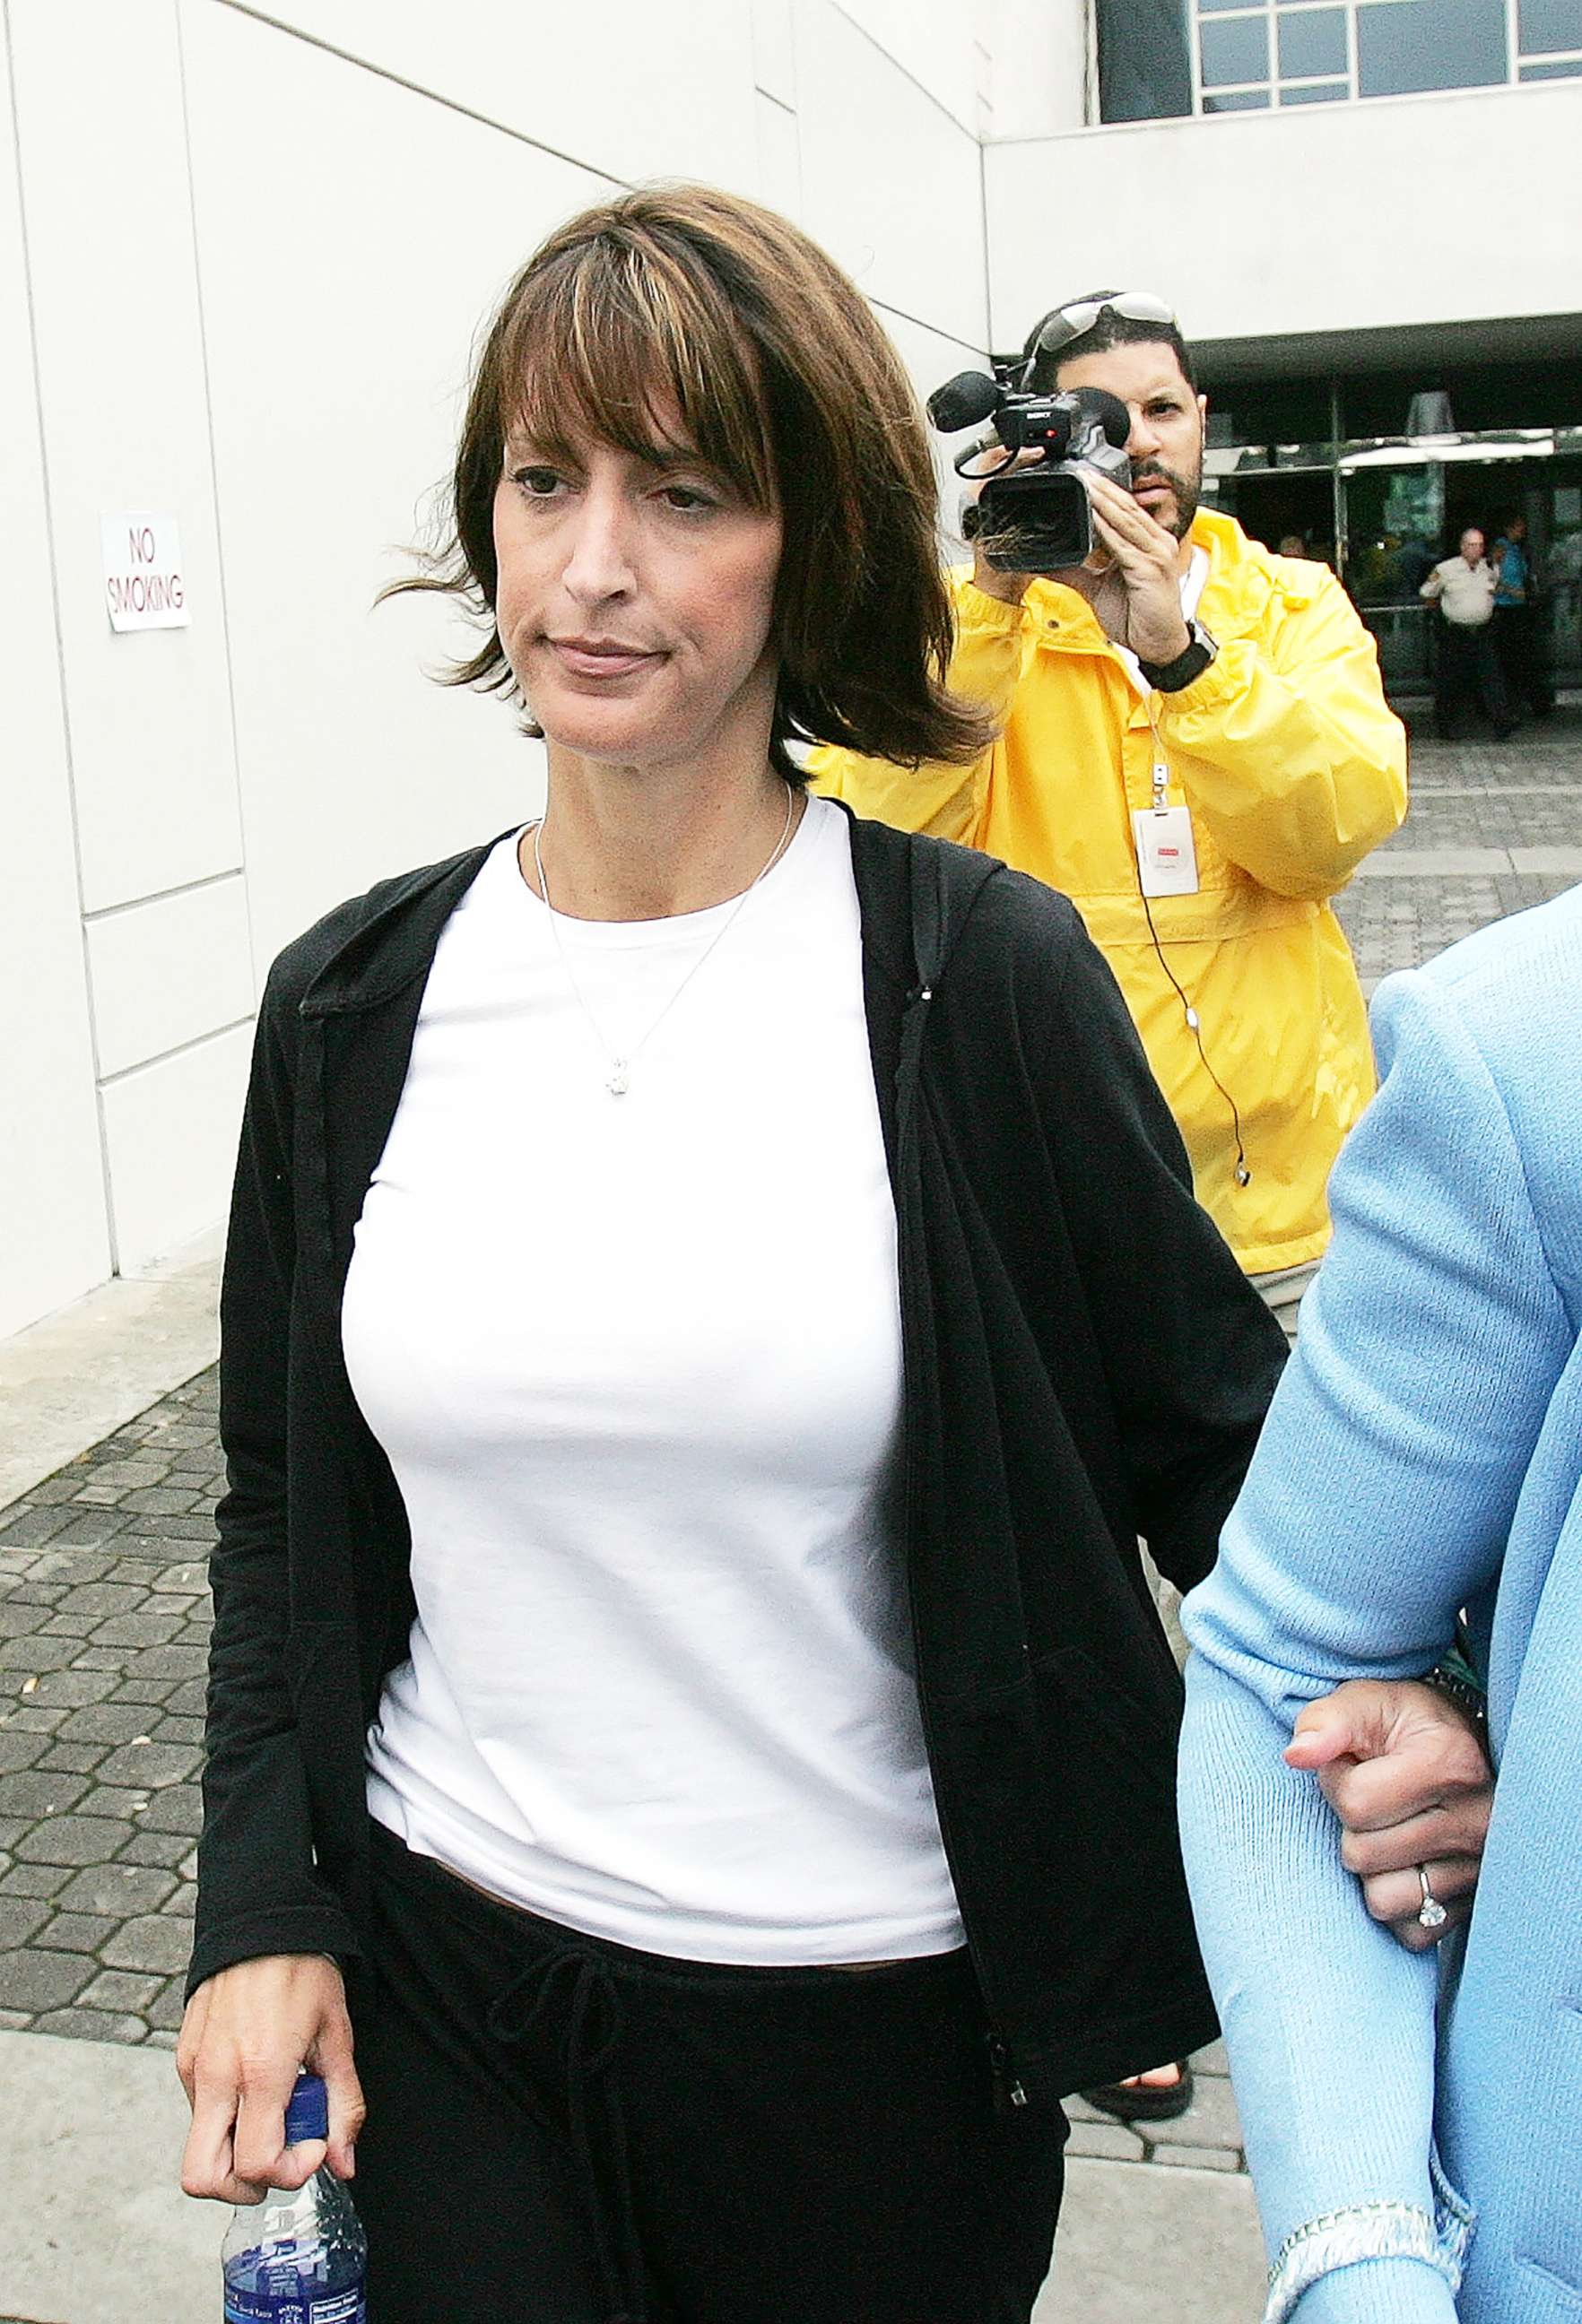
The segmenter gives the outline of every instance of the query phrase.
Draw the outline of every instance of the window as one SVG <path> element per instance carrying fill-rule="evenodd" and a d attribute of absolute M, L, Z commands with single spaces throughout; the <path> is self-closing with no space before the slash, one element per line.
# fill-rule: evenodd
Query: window
<path fill-rule="evenodd" d="M 1269 31 L 1266 14 L 1261 10 L 1258 14 L 1204 23 L 1200 29 L 1201 78 L 1205 89 L 1266 81 L 1269 74 Z"/>
<path fill-rule="evenodd" d="M 1524 83 L 1582 76 L 1582 0 L 1519 0 L 1517 16 L 1519 58 L 1518 79 Z"/>
<path fill-rule="evenodd" d="M 1365 97 L 1503 84 L 1509 80 L 1505 0 L 1362 0 L 1356 10 L 1358 95 Z"/>
<path fill-rule="evenodd" d="M 1104 119 L 1156 118 L 1180 113 L 1219 114 L 1582 78 L 1582 0 L 1096 0 Z M 1164 18 L 1174 10 L 1175 38 L 1187 37 L 1187 51 L 1172 47 Z"/>
<path fill-rule="evenodd" d="M 1519 46 L 1524 58 L 1561 51 L 1582 51 L 1582 0 L 1519 0 L 1518 15 Z"/>
<path fill-rule="evenodd" d="M 1319 76 L 1345 76 L 1347 71 L 1347 32 L 1345 10 L 1339 7 L 1281 10 L 1278 20 L 1278 52 L 1281 80 L 1311 79 Z"/>
<path fill-rule="evenodd" d="M 1192 114 L 1195 105 L 1192 15 L 1181 0 L 1096 0 L 1096 26 L 1101 118 L 1105 123 L 1170 118 Z"/>

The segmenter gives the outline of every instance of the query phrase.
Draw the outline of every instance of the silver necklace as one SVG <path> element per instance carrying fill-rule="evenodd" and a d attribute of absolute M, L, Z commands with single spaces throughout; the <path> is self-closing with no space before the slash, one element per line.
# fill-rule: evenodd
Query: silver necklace
<path fill-rule="evenodd" d="M 564 946 L 558 918 L 549 897 L 540 841 L 545 818 L 537 819 L 532 827 L 532 852 L 540 895 L 549 915 L 551 932 L 566 981 L 607 1067 L 605 1087 L 613 1097 L 624 1096 L 629 1091 L 632 1069 L 657 1029 L 735 922 L 746 901 L 782 856 L 791 837 L 796 798 L 796 789 L 788 782 L 785 821 L 774 848 L 759 872 L 737 897 L 725 919 L 650 1022 L 643 1033 L 624 1056 L 615 1053 L 579 986 Z"/>

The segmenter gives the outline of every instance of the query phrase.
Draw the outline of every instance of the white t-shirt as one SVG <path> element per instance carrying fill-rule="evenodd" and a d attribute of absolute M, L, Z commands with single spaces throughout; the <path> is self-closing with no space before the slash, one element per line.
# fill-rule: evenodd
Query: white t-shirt
<path fill-rule="evenodd" d="M 891 1499 L 902 1389 L 895 1227 L 863 1010 L 859 918 L 844 816 L 816 798 L 791 845 L 640 1050 L 637 1044 L 733 906 L 646 924 L 551 918 L 519 873 L 513 838 L 496 846 L 440 936 L 399 1107 L 359 1222 L 342 1314 L 346 1360 L 357 1400 L 391 1461 L 411 1519 L 416 1607 L 409 1661 L 390 1674 L 368 1744 L 368 1803 L 378 1821 L 486 1889 L 570 1927 L 679 1958 L 776 1965 L 939 1953 L 963 1941 L 924 1749 Z M 633 1057 L 628 1094 L 609 1094 L 609 1063 L 570 977 L 612 1050 Z"/>

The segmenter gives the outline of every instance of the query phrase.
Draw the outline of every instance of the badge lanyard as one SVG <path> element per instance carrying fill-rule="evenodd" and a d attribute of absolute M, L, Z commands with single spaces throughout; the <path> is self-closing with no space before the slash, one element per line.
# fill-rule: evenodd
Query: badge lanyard
<path fill-rule="evenodd" d="M 1210 1065 L 1204 1045 L 1200 1018 L 1167 961 L 1150 908 L 1152 898 L 1198 893 L 1199 882 L 1189 807 L 1168 804 L 1170 770 L 1150 698 L 1145 698 L 1152 751 L 1151 805 L 1132 812 L 1138 882 L 1149 930 L 1160 964 L 1180 1000 L 1203 1068 L 1230 1111 L 1235 1142 L 1235 1183 L 1241 1188 L 1251 1184 L 1237 1104 Z"/>

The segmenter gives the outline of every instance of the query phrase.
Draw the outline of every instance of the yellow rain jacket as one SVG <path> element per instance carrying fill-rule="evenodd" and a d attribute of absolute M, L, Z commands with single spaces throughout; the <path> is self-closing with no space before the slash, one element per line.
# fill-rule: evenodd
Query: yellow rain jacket
<path fill-rule="evenodd" d="M 1341 1142 L 1374 1087 L 1365 1005 L 1346 938 L 1328 902 L 1365 854 L 1400 825 L 1407 806 L 1405 733 L 1383 699 L 1374 645 L 1336 578 L 1321 564 L 1271 555 L 1221 513 L 1198 512 L 1191 538 L 1210 558 L 1198 615 L 1220 649 L 1209 669 L 1177 694 L 1141 696 L 1084 599 L 1062 585 L 1035 578 L 1022 605 L 1007 605 L 954 576 L 958 637 L 948 678 L 956 693 L 991 707 L 1002 732 L 987 754 L 967 769 L 926 762 L 915 771 L 826 748 L 813 753 L 814 782 L 862 814 L 979 847 L 1068 893 L 1114 970 L 1190 1156 L 1198 1194 L 1248 1273 L 1281 1270 L 1317 1257 L 1328 1239 L 1326 1182 Z M 1169 775 L 1168 803 L 1190 808 L 1199 891 L 1143 899 L 1131 813 L 1152 803 L 1155 737 Z M 1235 1106 L 1251 1179 L 1237 1185 Z"/>

